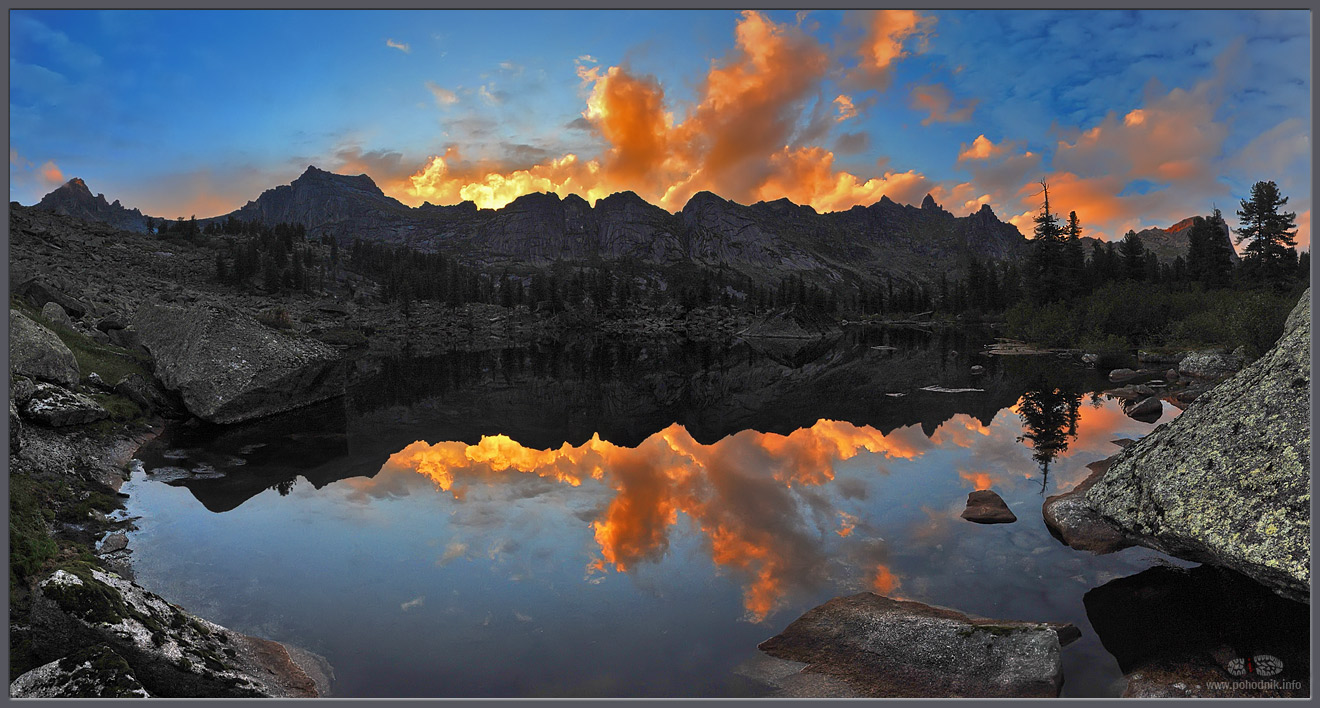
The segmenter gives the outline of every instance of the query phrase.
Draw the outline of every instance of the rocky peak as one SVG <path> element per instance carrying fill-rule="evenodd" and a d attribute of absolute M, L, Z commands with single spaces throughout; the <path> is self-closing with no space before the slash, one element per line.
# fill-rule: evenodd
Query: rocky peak
<path fill-rule="evenodd" d="M 107 202 L 104 194 L 94 195 L 83 179 L 75 177 L 46 195 L 34 206 L 39 209 L 86 220 L 102 222 L 118 228 L 142 232 L 145 228 L 145 217 L 136 209 L 125 209 L 117 199 L 113 204 Z"/>
<path fill-rule="evenodd" d="M 921 205 L 921 209 L 926 210 L 937 210 L 941 208 L 935 201 L 929 192 L 925 197 Z"/>

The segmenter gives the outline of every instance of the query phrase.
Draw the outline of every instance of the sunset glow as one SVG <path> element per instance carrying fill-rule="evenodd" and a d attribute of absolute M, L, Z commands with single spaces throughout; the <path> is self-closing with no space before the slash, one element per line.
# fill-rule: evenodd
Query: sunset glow
<path fill-rule="evenodd" d="M 85 178 L 95 190 L 156 216 L 225 214 L 313 165 L 340 173 L 369 175 L 386 194 L 410 206 L 469 202 L 496 209 L 527 193 L 546 192 L 593 201 L 624 190 L 674 212 L 702 189 L 740 203 L 785 198 L 825 212 L 872 204 L 882 197 L 917 205 L 927 193 L 958 216 L 987 205 L 1029 236 L 1043 178 L 1060 213 L 1077 210 L 1088 235 L 1114 240 L 1130 229 L 1165 226 L 1219 206 L 1236 227 L 1235 206 L 1256 179 L 1275 179 L 1299 215 L 1299 245 L 1308 246 L 1310 229 L 1309 30 L 1301 12 L 880 11 L 538 12 L 222 13 L 16 12 L 12 28 L 11 198 L 30 204 L 72 175 Z M 261 81 L 268 66 L 319 66 L 315 79 L 299 75 L 297 96 Z M 261 101 L 158 100 L 151 87 L 185 96 L 201 85 L 220 95 L 261 97 Z M 236 40 L 242 45 L 227 73 L 199 58 Z"/>

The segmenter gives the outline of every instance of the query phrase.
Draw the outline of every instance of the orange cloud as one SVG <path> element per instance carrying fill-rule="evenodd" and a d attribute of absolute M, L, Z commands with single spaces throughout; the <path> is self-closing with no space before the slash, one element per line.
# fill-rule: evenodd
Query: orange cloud
<path fill-rule="evenodd" d="M 834 153 L 820 147 L 791 145 L 800 119 L 830 67 L 827 49 L 797 26 L 776 23 L 758 12 L 745 11 L 736 26 L 734 50 L 712 65 L 698 86 L 697 99 L 679 122 L 667 108 L 664 88 L 652 77 L 635 76 L 624 67 L 577 66 L 589 99 L 582 115 L 604 142 L 602 154 L 591 160 L 571 154 L 518 170 L 460 163 L 453 151 L 432 158 L 405 181 L 381 186 L 405 203 L 450 203 L 469 198 L 482 207 L 499 207 L 528 192 L 574 193 L 591 200 L 629 189 L 671 211 L 679 209 L 696 192 L 707 189 L 742 204 L 784 197 L 826 211 L 873 203 L 884 194 L 897 201 L 915 203 L 934 185 L 918 172 L 887 172 L 883 177 L 866 178 L 833 169 Z M 867 65 L 878 71 L 904 55 L 903 42 L 928 32 L 934 21 L 909 11 L 886 11 L 871 16 Z M 848 95 L 835 98 L 840 121 L 856 115 L 857 108 Z"/>
<path fill-rule="evenodd" d="M 907 44 L 914 39 L 918 41 L 918 52 L 923 51 L 925 43 L 934 28 L 937 19 L 912 10 L 875 10 L 851 16 L 850 21 L 864 25 L 865 34 L 858 52 L 860 63 L 852 79 L 868 88 L 882 89 L 888 86 L 893 64 L 909 55 Z"/>
<path fill-rule="evenodd" d="M 39 172 L 42 179 L 49 184 L 56 185 L 62 184 L 65 180 L 62 171 L 57 167 L 53 161 L 47 161 L 39 167 Z"/>
<path fill-rule="evenodd" d="M 838 108 L 838 114 L 836 121 L 841 122 L 854 117 L 858 114 L 858 110 L 849 96 L 841 94 L 835 98 L 834 102 Z"/>
<path fill-rule="evenodd" d="M 872 581 L 872 586 L 875 592 L 879 594 L 886 595 L 894 591 L 898 587 L 900 583 L 896 575 L 884 564 L 878 564 L 875 571 Z"/>
<path fill-rule="evenodd" d="M 972 471 L 958 470 L 959 477 L 968 482 L 972 483 L 975 490 L 985 490 L 990 489 L 993 485 L 993 478 L 989 472 L 981 471 Z"/>
<path fill-rule="evenodd" d="M 982 134 L 974 140 L 970 146 L 963 144 L 958 156 L 958 162 L 970 160 L 984 160 L 999 156 L 1006 152 L 1005 144 L 996 145 Z"/>
<path fill-rule="evenodd" d="M 943 84 L 931 84 L 929 85 L 919 85 L 913 88 L 911 103 L 913 109 L 927 112 L 927 117 L 922 120 L 922 126 L 936 122 L 961 123 L 970 120 L 978 101 L 974 99 L 966 102 L 958 108 L 953 108 L 953 96 Z"/>

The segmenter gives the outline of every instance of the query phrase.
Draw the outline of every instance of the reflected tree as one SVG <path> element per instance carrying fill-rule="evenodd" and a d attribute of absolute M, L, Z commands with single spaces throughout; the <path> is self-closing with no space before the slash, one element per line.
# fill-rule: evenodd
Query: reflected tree
<path fill-rule="evenodd" d="M 1018 441 L 1030 441 L 1033 449 L 1032 457 L 1039 465 L 1042 473 L 1041 494 L 1045 493 L 1048 485 L 1049 467 L 1055 458 L 1067 450 L 1069 442 L 1076 438 L 1079 413 L 1082 397 L 1082 393 L 1054 387 L 1042 387 L 1027 391 L 1019 401 L 1018 412 L 1026 430 Z"/>

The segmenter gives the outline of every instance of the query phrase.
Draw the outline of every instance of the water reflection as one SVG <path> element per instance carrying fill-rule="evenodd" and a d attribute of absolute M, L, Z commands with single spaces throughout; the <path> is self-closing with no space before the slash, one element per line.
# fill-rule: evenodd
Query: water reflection
<path fill-rule="evenodd" d="M 1023 421 L 1024 431 L 1019 440 L 1028 441 L 1033 450 L 1032 457 L 1039 466 L 1041 474 L 1040 493 L 1044 494 L 1048 486 L 1050 466 L 1054 459 L 1067 450 L 1069 441 L 1077 437 L 1079 412 L 1082 396 L 1080 392 L 1049 387 L 1044 387 L 1027 391 L 1020 400 L 1015 409 Z"/>

